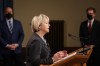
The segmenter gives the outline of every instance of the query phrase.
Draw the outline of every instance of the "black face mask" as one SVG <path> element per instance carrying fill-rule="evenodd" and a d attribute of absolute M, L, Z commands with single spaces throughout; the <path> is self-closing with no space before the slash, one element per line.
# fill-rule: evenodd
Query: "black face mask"
<path fill-rule="evenodd" d="M 90 20 L 93 18 L 92 15 L 87 15 L 87 18 Z"/>
<path fill-rule="evenodd" d="M 13 15 L 9 13 L 4 15 L 6 16 L 5 17 L 8 19 L 11 19 L 9 18 L 13 17 Z"/>

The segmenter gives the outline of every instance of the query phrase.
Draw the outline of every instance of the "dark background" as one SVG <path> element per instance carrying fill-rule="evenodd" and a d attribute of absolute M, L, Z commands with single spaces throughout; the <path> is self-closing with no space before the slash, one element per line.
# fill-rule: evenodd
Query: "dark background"
<path fill-rule="evenodd" d="M 8 6 L 13 8 L 13 0 L 0 0 L 0 20 L 2 20 L 4 16 L 3 13 L 4 7 L 7 7 Z"/>

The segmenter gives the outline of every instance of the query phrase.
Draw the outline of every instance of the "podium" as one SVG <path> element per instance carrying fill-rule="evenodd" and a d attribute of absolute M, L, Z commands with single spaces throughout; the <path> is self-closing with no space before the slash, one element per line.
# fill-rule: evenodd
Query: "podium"
<path fill-rule="evenodd" d="M 41 64 L 40 66 L 86 66 L 86 63 L 90 56 L 92 52 L 93 48 L 93 47 L 89 48 L 79 48 L 79 49 L 74 51 L 70 53 L 65 57 L 62 59 L 57 61 L 50 65 L 45 65 Z"/>

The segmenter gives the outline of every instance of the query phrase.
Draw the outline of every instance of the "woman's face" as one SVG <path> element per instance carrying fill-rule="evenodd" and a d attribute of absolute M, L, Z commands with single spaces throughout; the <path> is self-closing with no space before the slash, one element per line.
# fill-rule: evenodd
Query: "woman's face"
<path fill-rule="evenodd" d="M 41 23 L 39 27 L 39 30 L 45 33 L 49 32 L 49 29 L 50 25 L 48 20 L 46 20 L 46 21 Z"/>

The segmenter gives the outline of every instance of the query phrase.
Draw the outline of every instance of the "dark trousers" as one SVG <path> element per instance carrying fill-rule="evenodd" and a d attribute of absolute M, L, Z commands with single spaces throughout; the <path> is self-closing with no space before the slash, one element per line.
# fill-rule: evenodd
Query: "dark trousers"
<path fill-rule="evenodd" d="M 17 54 L 13 52 L 9 53 L 11 54 L 4 54 L 3 57 L 3 65 L 6 66 L 24 66 L 24 62 L 22 61 L 21 54 Z"/>

